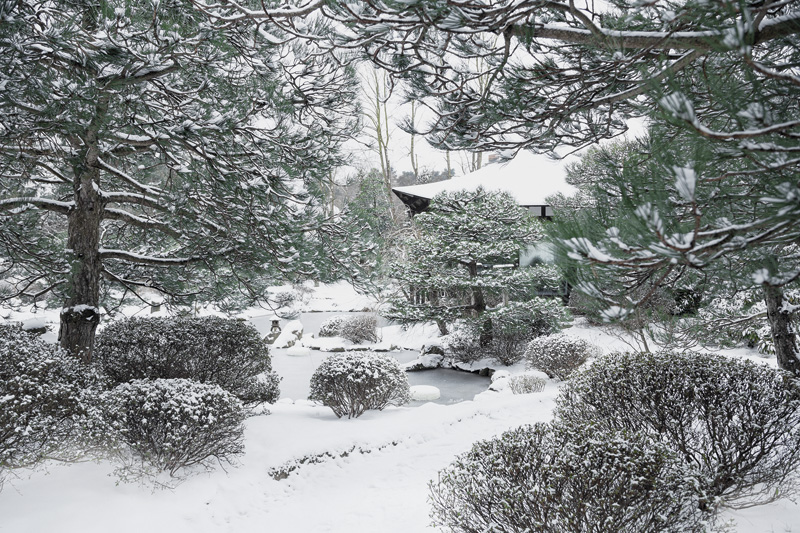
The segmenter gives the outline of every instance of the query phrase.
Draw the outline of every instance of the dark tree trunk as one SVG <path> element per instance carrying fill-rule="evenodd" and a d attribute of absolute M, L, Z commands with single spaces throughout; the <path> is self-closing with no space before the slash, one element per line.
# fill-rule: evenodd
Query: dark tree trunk
<path fill-rule="evenodd" d="M 474 283 L 471 289 L 472 295 L 472 307 L 478 317 L 486 311 L 486 304 L 484 294 L 481 287 Z M 477 280 L 478 270 L 477 264 L 473 262 L 468 264 L 469 277 L 474 281 Z"/>
<path fill-rule="evenodd" d="M 95 332 L 100 319 L 99 310 L 99 292 L 102 273 L 102 265 L 100 257 L 100 231 L 104 207 L 104 201 L 99 192 L 100 176 L 97 145 L 96 131 L 91 127 L 85 140 L 88 148 L 83 157 L 73 162 L 74 180 L 74 199 L 75 205 L 68 215 L 68 257 L 70 268 L 68 297 L 61 311 L 59 339 L 61 347 L 87 364 L 92 361 Z"/>
<path fill-rule="evenodd" d="M 800 377 L 800 363 L 795 334 L 792 330 L 791 319 L 791 314 L 783 310 L 784 297 L 782 288 L 770 286 L 764 286 L 764 294 L 767 310 L 767 316 L 773 339 L 779 368 L 786 370 Z"/>
<path fill-rule="evenodd" d="M 472 307 L 477 317 L 482 317 L 487 309 L 484 292 L 480 286 L 475 283 L 472 287 Z M 481 323 L 479 338 L 479 344 L 482 348 L 487 346 L 493 341 L 493 329 L 491 320 L 486 320 Z M 476 263 L 470 263 L 468 267 L 470 278 L 476 281 L 478 274 L 478 267 Z"/>

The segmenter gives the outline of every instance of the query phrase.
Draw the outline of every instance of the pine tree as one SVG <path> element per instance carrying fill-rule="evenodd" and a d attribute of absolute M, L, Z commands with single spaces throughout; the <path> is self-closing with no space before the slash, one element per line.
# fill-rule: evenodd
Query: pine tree
<path fill-rule="evenodd" d="M 5 282 L 3 299 L 39 300 L 49 294 L 62 301 L 60 345 L 89 362 L 102 303 L 146 289 L 156 289 L 176 304 L 198 299 L 225 301 L 259 297 L 262 282 L 282 271 L 314 273 L 318 259 L 303 256 L 314 249 L 302 233 L 316 229 L 318 182 L 342 161 L 338 148 L 353 130 L 355 93 L 353 72 L 346 64 L 270 25 L 217 24 L 186 0 L 131 1 L 119 0 L 79 0 L 64 2 L 24 0 L 0 2 L 0 267 Z M 322 26 L 309 23 L 309 32 L 324 33 Z"/>
<path fill-rule="evenodd" d="M 559 146 L 581 147 L 625 132 L 630 117 L 647 117 L 662 130 L 652 140 L 659 144 L 661 167 L 644 166 L 641 173 L 631 170 L 627 183 L 638 186 L 650 182 L 655 189 L 637 191 L 636 217 L 612 226 L 616 229 L 603 237 L 589 231 L 570 248 L 572 256 L 598 269 L 625 270 L 635 279 L 674 280 L 680 275 L 715 276 L 729 267 L 737 271 L 736 280 L 762 290 L 780 367 L 800 374 L 800 355 L 790 318 L 797 308 L 784 295 L 800 278 L 800 254 L 795 247 L 800 238 L 800 188 L 798 184 L 800 137 L 800 3 L 794 0 L 755 2 L 745 0 L 632 2 L 628 0 L 583 3 L 543 0 L 358 2 L 343 0 L 327 6 L 327 12 L 350 31 L 341 35 L 351 46 L 361 46 L 370 58 L 406 84 L 409 99 L 424 104 L 435 116 L 426 130 L 433 142 L 446 149 L 501 150 L 549 150 Z"/>
<path fill-rule="evenodd" d="M 502 301 L 503 292 L 511 290 L 517 285 L 530 283 L 526 273 L 517 268 L 520 250 L 534 243 L 541 235 L 541 228 L 537 220 L 523 208 L 519 207 L 512 195 L 502 192 L 490 192 L 480 188 L 475 190 L 440 194 L 433 198 L 429 210 L 416 216 L 414 220 L 415 233 L 408 238 L 405 244 L 405 256 L 390 268 L 401 289 L 401 294 L 391 301 L 391 309 L 385 314 L 390 318 L 406 323 L 436 321 L 442 334 L 447 334 L 447 324 L 460 317 L 482 315 L 491 303 Z"/>

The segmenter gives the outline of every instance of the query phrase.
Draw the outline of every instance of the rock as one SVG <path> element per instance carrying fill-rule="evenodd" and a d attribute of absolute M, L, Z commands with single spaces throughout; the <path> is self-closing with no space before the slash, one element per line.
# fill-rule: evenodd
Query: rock
<path fill-rule="evenodd" d="M 422 355 L 416 359 L 401 366 L 407 371 L 417 371 L 435 369 L 441 367 L 444 355 L 432 354 L 430 355 Z"/>
<path fill-rule="evenodd" d="M 432 401 L 440 398 L 441 394 L 440 390 L 436 386 L 422 385 L 410 386 L 410 395 L 412 400 L 419 401 Z"/>
<path fill-rule="evenodd" d="M 429 345 L 423 345 L 421 351 L 420 356 L 431 355 L 437 355 L 444 356 L 445 354 L 444 350 L 441 345 L 435 344 Z"/>
<path fill-rule="evenodd" d="M 48 332 L 45 320 L 46 319 L 37 317 L 26 320 L 22 322 L 22 329 L 27 332 L 33 334 L 38 335 L 42 335 Z"/>
<path fill-rule="evenodd" d="M 280 334 L 273 345 L 276 348 L 289 348 L 293 346 L 302 338 L 303 332 L 303 324 L 299 321 L 295 320 L 287 323 L 283 328 Z"/>
<path fill-rule="evenodd" d="M 512 374 L 507 370 L 496 370 L 491 377 L 491 382 L 493 383 L 500 379 L 507 378 Z"/>
<path fill-rule="evenodd" d="M 300 345 L 296 344 L 286 350 L 286 355 L 291 356 L 295 356 L 297 357 L 310 355 L 311 351 L 310 349 Z"/>

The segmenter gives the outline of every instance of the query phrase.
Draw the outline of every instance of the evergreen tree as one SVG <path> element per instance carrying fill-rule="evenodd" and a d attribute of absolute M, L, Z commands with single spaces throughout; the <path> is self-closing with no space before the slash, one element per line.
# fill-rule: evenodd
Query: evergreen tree
<path fill-rule="evenodd" d="M 650 138 L 638 142 L 639 149 L 614 159 L 587 161 L 590 165 L 599 163 L 591 174 L 599 176 L 593 187 L 595 206 L 582 212 L 559 212 L 551 232 L 564 254 L 573 259 L 572 282 L 582 291 L 606 303 L 608 318 L 623 318 L 631 313 L 630 306 L 647 307 L 663 287 L 671 287 L 675 295 L 689 297 L 703 296 L 706 302 L 721 298 L 727 300 L 761 289 L 765 317 L 742 307 L 737 315 L 718 317 L 711 311 L 702 314 L 708 320 L 717 321 L 714 330 L 736 322 L 741 330 L 754 320 L 766 319 L 770 325 L 776 353 L 783 368 L 798 371 L 795 360 L 786 356 L 793 346 L 784 344 L 782 353 L 779 343 L 793 343 L 794 306 L 780 303 L 796 291 L 796 273 L 800 257 L 796 242 L 787 231 L 771 232 L 768 225 L 783 217 L 784 225 L 794 218 L 790 209 L 775 209 L 769 202 L 781 204 L 790 177 L 782 173 L 762 174 L 759 180 L 741 179 L 757 170 L 745 158 L 735 162 L 720 157 L 713 142 L 670 127 L 652 127 Z M 739 178 L 711 179 L 731 171 L 734 165 L 741 169 Z"/>
<path fill-rule="evenodd" d="M 352 70 L 333 55 L 315 49 L 313 43 L 300 43 L 273 25 L 214 24 L 188 0 L 74 0 L 68 1 L 23 0 L 0 2 L 0 268 L 5 281 L 3 299 L 39 300 L 49 294 L 62 301 L 60 345 L 86 361 L 91 360 L 94 335 L 104 300 L 152 287 L 177 304 L 200 298 L 228 303 L 237 297 L 258 298 L 264 280 L 283 271 L 312 274 L 319 268 L 313 239 L 302 234 L 316 229 L 318 182 L 341 162 L 339 146 L 353 130 L 355 93 Z M 326 29 L 309 20 L 308 31 L 321 35 Z M 244 2 L 238 5 L 263 8 L 263 2 Z"/>
<path fill-rule="evenodd" d="M 687 274 L 712 278 L 730 270 L 737 282 L 761 289 L 780 366 L 800 374 L 800 356 L 790 317 L 798 310 L 784 295 L 800 278 L 800 188 L 798 184 L 800 137 L 800 4 L 797 0 L 753 2 L 747 0 L 635 2 L 628 0 L 601 2 L 546 1 L 539 0 L 358 2 L 342 0 L 323 9 L 350 31 L 340 37 L 350 45 L 363 47 L 370 58 L 406 82 L 409 100 L 425 104 L 435 115 L 426 132 L 442 148 L 547 150 L 562 145 L 581 147 L 625 131 L 628 117 L 647 116 L 661 129 L 652 134 L 652 145 L 659 145 L 658 163 L 631 170 L 626 183 L 636 185 L 627 219 L 609 225 L 611 233 L 599 235 L 599 224 L 585 226 L 568 245 L 571 256 L 596 270 L 626 271 L 633 280 L 631 292 L 647 278 L 658 284 Z M 602 274 L 593 284 L 603 286 Z"/>
<path fill-rule="evenodd" d="M 504 192 L 489 192 L 479 187 L 475 190 L 440 194 L 434 197 L 427 212 L 417 215 L 414 220 L 414 233 L 405 241 L 405 257 L 391 266 L 391 272 L 401 288 L 401 294 L 392 300 L 387 317 L 406 323 L 436 321 L 442 334 L 447 334 L 447 323 L 464 316 L 481 316 L 490 304 L 498 304 L 504 293 L 530 284 L 525 272 L 517 268 L 520 250 L 534 243 L 541 235 L 541 228 L 537 220 L 523 208 L 519 207 L 511 195 Z"/>
<path fill-rule="evenodd" d="M 398 220 L 393 219 L 382 173 L 375 168 L 365 173 L 360 173 L 348 180 L 347 189 L 353 189 L 354 196 L 347 200 L 341 212 L 336 215 L 330 226 L 329 237 L 324 242 L 327 248 L 325 255 L 331 257 L 335 266 L 331 274 L 338 279 L 348 279 L 358 290 L 369 293 L 379 294 L 385 281 L 387 258 L 391 257 L 400 236 L 407 228 L 407 222 L 405 218 Z"/>

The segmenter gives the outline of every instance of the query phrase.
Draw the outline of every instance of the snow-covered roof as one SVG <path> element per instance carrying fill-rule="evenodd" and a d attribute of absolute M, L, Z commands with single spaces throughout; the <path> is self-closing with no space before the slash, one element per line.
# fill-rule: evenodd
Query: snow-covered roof
<path fill-rule="evenodd" d="M 472 190 L 480 186 L 489 191 L 506 191 L 513 195 L 520 206 L 541 206 L 548 205 L 546 198 L 557 193 L 562 193 L 566 196 L 572 196 L 577 190 L 565 181 L 564 161 L 552 159 L 544 155 L 521 152 L 510 162 L 489 164 L 478 170 L 462 176 L 438 182 L 410 186 L 396 187 L 392 190 L 405 202 L 408 203 L 403 196 L 429 200 L 439 193 L 445 191 Z"/>

